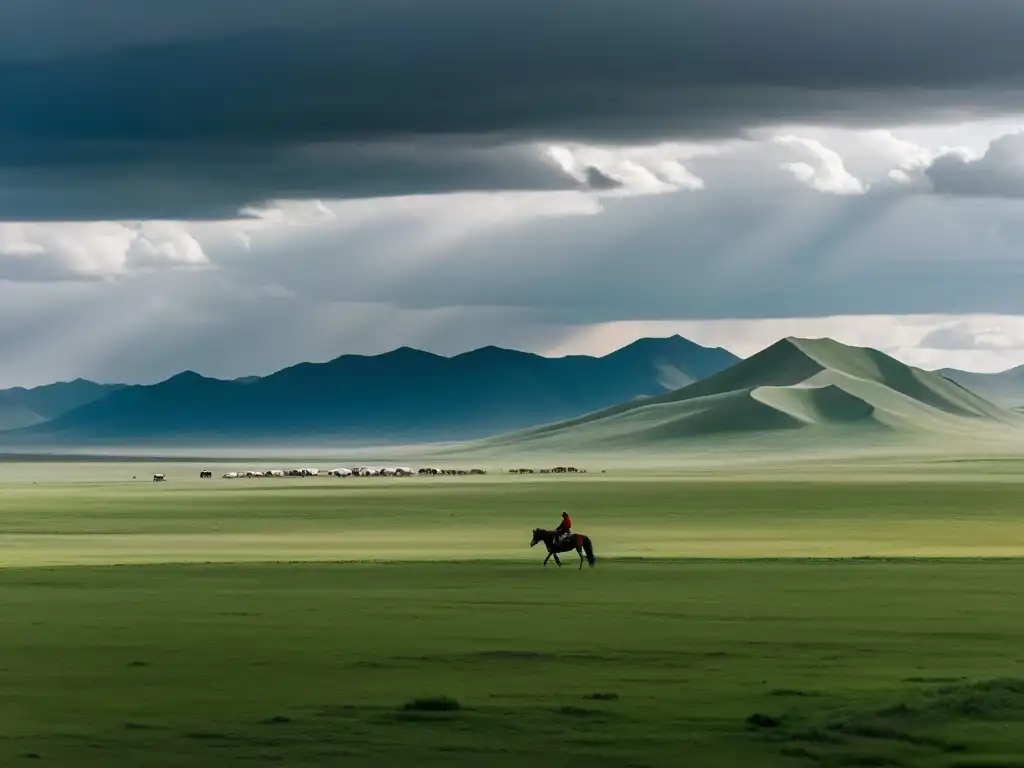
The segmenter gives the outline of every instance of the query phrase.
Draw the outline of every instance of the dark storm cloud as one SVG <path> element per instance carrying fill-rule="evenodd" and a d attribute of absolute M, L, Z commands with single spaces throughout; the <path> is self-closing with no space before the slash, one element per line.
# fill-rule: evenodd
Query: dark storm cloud
<path fill-rule="evenodd" d="M 172 41 L 218 39 L 228 34 L 264 29 L 311 30 L 337 19 L 338 0 L 185 0 L 146 3 L 124 0 L 5 0 L 0 6 L 0 58 L 8 60 L 41 60 Z"/>
<path fill-rule="evenodd" d="M 531 174 L 462 156 L 459 142 L 522 143 L 549 140 L 632 142 L 682 136 L 720 136 L 783 120 L 862 124 L 1017 109 L 1024 106 L 1024 4 L 1014 0 L 714 0 L 350 0 L 341 3 L 324 0 L 180 0 L 172 5 L 108 0 L 8 0 L 0 8 L 0 217 L 160 216 L 173 209 L 200 218 L 267 197 L 387 195 L 420 191 L 570 185 L 556 174 Z M 438 136 L 454 142 L 445 163 L 413 162 L 379 148 L 334 167 L 294 161 L 296 148 L 340 141 L 355 146 L 417 141 Z M 90 202 L 85 191 L 96 180 L 100 189 Z"/>
<path fill-rule="evenodd" d="M 499 145 L 429 139 L 417 142 L 340 143 L 248 146 L 222 142 L 120 144 L 105 147 L 102 141 L 55 147 L 39 142 L 23 142 L 23 151 L 0 168 L 0 220 L 221 219 L 238 217 L 240 210 L 277 198 L 299 199 L 396 196 L 465 190 L 562 190 L 587 188 L 530 147 Z"/>

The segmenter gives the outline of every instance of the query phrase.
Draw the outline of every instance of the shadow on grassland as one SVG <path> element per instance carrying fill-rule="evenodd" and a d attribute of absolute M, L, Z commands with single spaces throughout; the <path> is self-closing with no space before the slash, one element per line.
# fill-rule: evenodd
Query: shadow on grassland
<path fill-rule="evenodd" d="M 1013 678 L 938 684 L 919 678 L 920 686 L 882 707 L 862 709 L 840 707 L 826 712 L 806 705 L 771 714 L 758 712 L 746 718 L 747 728 L 770 741 L 779 743 L 782 755 L 826 766 L 910 766 L 939 765 L 956 768 L 1024 768 L 1024 742 L 1018 736 L 1024 729 L 1024 680 Z"/>

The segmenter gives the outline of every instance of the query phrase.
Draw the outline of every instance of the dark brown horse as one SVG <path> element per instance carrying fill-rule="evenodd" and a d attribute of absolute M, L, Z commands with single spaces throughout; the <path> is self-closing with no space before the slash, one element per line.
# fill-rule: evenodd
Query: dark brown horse
<path fill-rule="evenodd" d="M 579 568 L 581 571 L 584 560 L 584 551 L 589 565 L 593 567 L 596 559 L 594 554 L 591 540 L 585 535 L 577 533 L 572 533 L 565 539 L 557 544 L 553 543 L 558 535 L 556 531 L 541 529 L 534 529 L 533 536 L 530 546 L 532 547 L 541 542 L 545 543 L 548 553 L 543 563 L 545 567 L 549 558 L 553 557 L 557 565 L 561 567 L 561 562 L 558 556 L 559 552 L 567 552 L 575 549 L 580 558 L 580 564 Z"/>

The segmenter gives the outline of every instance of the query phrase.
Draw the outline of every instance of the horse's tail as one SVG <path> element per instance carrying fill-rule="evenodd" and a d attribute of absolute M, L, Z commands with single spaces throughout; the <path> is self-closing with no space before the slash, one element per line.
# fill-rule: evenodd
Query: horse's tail
<path fill-rule="evenodd" d="M 592 542 L 588 536 L 582 536 L 583 546 L 589 565 L 593 568 L 596 558 L 593 549 Z"/>

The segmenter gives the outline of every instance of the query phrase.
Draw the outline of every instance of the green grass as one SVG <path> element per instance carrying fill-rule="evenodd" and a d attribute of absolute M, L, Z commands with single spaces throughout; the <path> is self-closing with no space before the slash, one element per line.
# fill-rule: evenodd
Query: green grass
<path fill-rule="evenodd" d="M 2 707 L 0 711 L 0 765 L 16 764 L 17 755 L 39 753 L 48 764 L 85 766 L 270 764 L 277 759 L 293 765 L 476 765 L 554 764 L 566 760 L 602 765 L 701 765 L 793 765 L 783 753 L 803 747 L 834 766 L 868 753 L 898 757 L 908 765 L 949 765 L 932 741 L 963 745 L 962 759 L 1004 754 L 1024 758 L 1018 734 L 1024 722 L 1024 697 L 1019 689 L 974 719 L 953 706 L 922 708 L 922 716 L 876 715 L 942 686 L 1023 675 L 1024 565 L 1018 562 L 894 563 L 611 563 L 582 574 L 509 564 L 349 564 L 213 565 L 9 570 L 0 574 Z M 745 721 L 755 713 L 782 719 L 782 728 L 750 728 Z M 910 737 L 870 738 L 868 729 L 884 726 Z"/>
<path fill-rule="evenodd" d="M 502 766 L 582 764 L 597 766 L 1024 766 L 1024 491 L 1010 457 L 981 467 L 974 462 L 943 463 L 932 479 L 882 479 L 866 467 L 856 479 L 612 476 L 385 481 L 186 481 L 113 483 L 109 464 L 95 467 L 98 483 L 6 483 L 0 490 L 0 765 L 103 766 Z M 553 524 L 564 506 L 596 544 L 598 567 L 579 572 L 572 552 L 562 568 L 539 566 L 544 553 L 528 547 L 530 528 Z"/>
<path fill-rule="evenodd" d="M 685 481 L 670 477 L 614 476 L 511 478 L 305 480 L 139 482 L 53 485 L 7 485 L 0 494 L 0 564 L 7 566 L 160 562 L 303 560 L 502 560 L 535 563 L 538 554 L 527 547 L 533 526 L 555 527 L 561 508 L 572 511 L 576 528 L 592 537 L 598 557 L 693 557 L 1024 556 L 1024 487 L 1013 481 L 977 482 L 953 477 L 956 468 L 940 467 L 933 478 L 951 474 L 944 482 L 911 482 L 903 480 L 756 479 L 715 476 Z"/>

